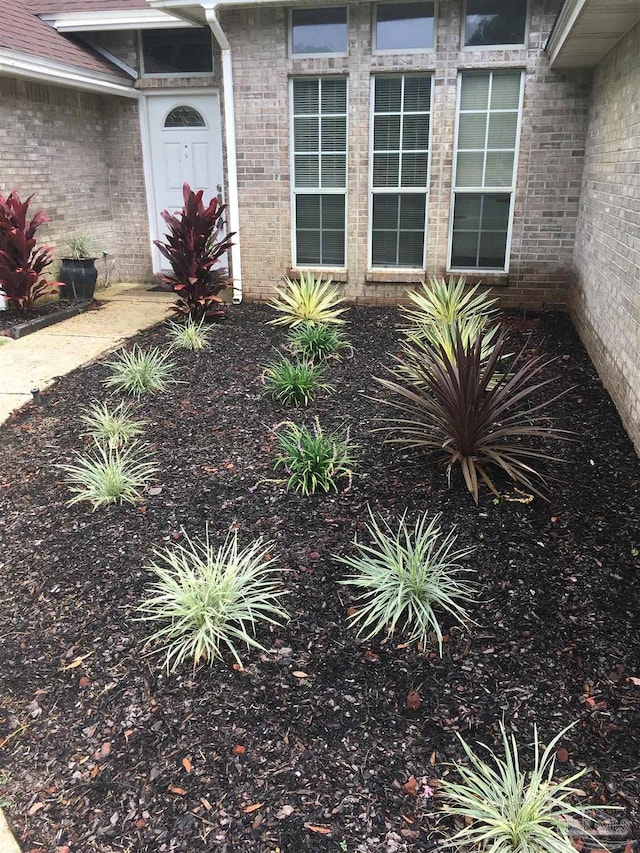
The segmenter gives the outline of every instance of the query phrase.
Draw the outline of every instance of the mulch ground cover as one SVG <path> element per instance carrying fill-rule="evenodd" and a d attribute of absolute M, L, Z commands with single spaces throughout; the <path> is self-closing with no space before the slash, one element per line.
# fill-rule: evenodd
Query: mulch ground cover
<path fill-rule="evenodd" d="M 640 833 L 640 531 L 640 466 L 613 407 L 566 316 L 550 315 L 512 325 L 513 346 L 526 341 L 529 351 L 558 357 L 547 373 L 558 376 L 552 390 L 573 389 L 553 405 L 559 426 L 574 430 L 574 440 L 553 448 L 566 464 L 551 464 L 550 502 L 528 499 L 507 483 L 501 501 L 484 492 L 477 508 L 456 475 L 451 484 L 419 453 L 402 452 L 370 432 L 381 412 L 371 374 L 381 375 L 398 343 L 398 313 L 391 309 L 356 308 L 348 316 L 355 356 L 329 368 L 337 392 L 321 396 L 309 410 L 290 411 L 263 397 L 260 372 L 285 335 L 267 324 L 271 310 L 249 303 L 231 310 L 208 353 L 177 355 L 185 385 L 140 404 L 161 473 L 142 505 L 95 511 L 84 505 L 66 506 L 69 494 L 58 469 L 85 445 L 78 413 L 91 399 L 103 399 L 104 361 L 78 370 L 47 390 L 43 405 L 23 409 L 0 430 L 0 565 L 3 581 L 0 611 L 0 799 L 24 851 L 243 851 L 295 853 L 302 851 L 424 851 L 452 836 L 453 822 L 438 812 L 439 799 L 423 797 L 424 786 L 451 772 L 450 763 L 462 755 L 457 732 L 472 744 L 499 745 L 501 719 L 523 745 L 524 762 L 530 759 L 534 722 L 544 743 L 574 721 L 559 745 L 557 771 L 561 777 L 587 767 L 580 785 L 589 802 L 622 806 L 614 819 L 630 821 L 626 836 Z M 141 649 L 149 629 L 135 615 L 151 576 L 144 567 L 153 549 L 204 531 L 206 521 L 214 538 L 236 524 L 245 543 L 260 535 L 269 538 L 284 570 L 290 623 L 257 633 L 267 651 L 246 653 L 243 671 L 230 660 L 168 676 Z M 366 535 L 367 506 L 386 519 L 440 512 L 444 529 L 457 525 L 459 544 L 477 547 L 469 562 L 482 592 L 465 630 L 443 621 L 446 637 L 442 659 L 435 643 L 423 649 L 401 638 L 360 642 L 346 622 L 353 596 L 336 582 L 346 574 L 334 555 L 353 553 L 353 537 Z M 306 497 L 287 493 L 272 467 L 275 454 L 274 426 L 289 418 L 310 424 L 317 414 L 325 427 L 348 426 L 360 447 L 357 474 L 347 492 Z M 138 344 L 165 344 L 166 332 L 160 326 L 135 338 Z"/>
<path fill-rule="evenodd" d="M 66 299 L 61 299 L 37 307 L 28 315 L 23 312 L 15 310 L 8 310 L 0 311 L 0 335 L 9 335 L 11 330 L 14 326 L 22 324 L 28 321 L 41 318 L 73 306 L 73 302 Z"/>

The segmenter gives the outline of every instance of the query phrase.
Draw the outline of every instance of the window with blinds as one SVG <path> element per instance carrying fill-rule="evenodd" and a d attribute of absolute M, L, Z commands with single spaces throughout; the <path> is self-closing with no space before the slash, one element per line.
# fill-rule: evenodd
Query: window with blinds
<path fill-rule="evenodd" d="M 458 113 L 457 145 L 454 181 L 450 267 L 454 269 L 482 269 L 506 271 L 508 264 L 508 249 L 514 192 L 521 105 L 522 73 L 518 71 L 499 71 L 495 72 L 465 72 L 461 74 Z"/>
<path fill-rule="evenodd" d="M 347 131 L 347 81 L 343 78 L 301 78 L 292 81 L 293 213 L 295 237 L 294 266 L 345 266 L 345 222 Z"/>
<path fill-rule="evenodd" d="M 424 253 L 428 185 L 432 76 L 427 74 L 412 75 L 376 76 L 373 81 L 371 176 L 371 266 L 416 269 L 423 269 L 425 261 Z"/>

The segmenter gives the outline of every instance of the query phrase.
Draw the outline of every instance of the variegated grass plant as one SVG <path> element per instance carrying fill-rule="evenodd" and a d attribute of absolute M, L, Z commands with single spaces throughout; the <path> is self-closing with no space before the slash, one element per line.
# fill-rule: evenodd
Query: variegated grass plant
<path fill-rule="evenodd" d="M 272 544 L 258 539 L 243 548 L 239 548 L 237 531 L 231 530 L 219 547 L 211 541 L 207 526 L 204 538 L 184 536 L 184 543 L 154 552 L 155 558 L 147 567 L 156 577 L 139 609 L 143 620 L 162 624 L 149 638 L 145 647 L 164 655 L 164 665 L 169 673 L 187 661 L 192 661 L 195 668 L 201 661 L 212 662 L 221 657 L 225 649 L 229 651 L 237 663 L 241 664 L 239 647 L 264 649 L 255 637 L 257 622 L 279 625 L 279 619 L 287 619 L 288 615 L 278 601 L 283 594 L 276 576 L 281 570 L 274 568 L 275 558 L 271 557 Z"/>
<path fill-rule="evenodd" d="M 338 327 L 322 324 L 313 325 L 308 323 L 303 323 L 291 329 L 287 337 L 287 344 L 290 351 L 295 355 L 302 356 L 305 360 L 320 361 L 332 358 L 340 361 L 343 350 L 352 350 L 351 346 Z"/>
<path fill-rule="evenodd" d="M 105 385 L 131 394 L 139 398 L 144 394 L 165 393 L 172 384 L 181 382 L 173 376 L 177 366 L 171 359 L 170 351 L 162 351 L 157 347 L 145 350 L 135 345 L 131 351 L 123 350 L 107 363 L 111 370 L 110 374 L 104 381 Z"/>
<path fill-rule="evenodd" d="M 112 408 L 108 402 L 100 402 L 95 401 L 81 413 L 81 421 L 88 427 L 83 434 L 92 437 L 96 442 L 105 443 L 111 448 L 119 448 L 137 436 L 143 433 L 147 421 L 135 419 L 136 408 L 130 403 L 123 401 Z"/>
<path fill-rule="evenodd" d="M 279 316 L 269 321 L 272 325 L 282 325 L 294 327 L 304 323 L 313 325 L 322 324 L 341 324 L 345 322 L 341 316 L 347 309 L 339 306 L 345 301 L 340 295 L 339 291 L 330 278 L 325 281 L 320 277 L 316 278 L 312 273 L 302 272 L 298 281 L 285 277 L 283 286 L 276 289 L 276 295 L 267 303 L 278 312 Z"/>
<path fill-rule="evenodd" d="M 297 360 L 293 361 L 281 355 L 278 359 L 264 367 L 263 378 L 267 394 L 272 398 L 288 405 L 308 405 L 313 401 L 320 390 L 333 391 L 335 387 L 324 381 L 325 370 L 322 365 L 307 360 Z"/>
<path fill-rule="evenodd" d="M 426 514 L 419 516 L 412 530 L 407 525 L 404 513 L 395 531 L 386 521 L 379 523 L 369 508 L 371 523 L 366 527 L 370 543 L 354 541 L 358 553 L 354 556 L 338 557 L 339 561 L 352 569 L 355 573 L 340 582 L 359 591 L 356 611 L 349 622 L 358 628 L 358 635 L 368 639 L 383 633 L 390 636 L 400 629 L 409 642 L 418 641 L 425 645 L 430 634 L 435 634 L 441 654 L 443 633 L 440 623 L 440 612 L 462 624 L 469 617 L 464 605 L 475 600 L 475 588 L 465 577 L 471 570 L 460 563 L 476 550 L 472 548 L 455 549 L 457 538 L 453 530 L 445 534 L 440 527 L 440 514 L 429 520 Z"/>
<path fill-rule="evenodd" d="M 212 326 L 206 326 L 204 318 L 197 322 L 190 316 L 183 322 L 169 322 L 167 325 L 167 332 L 172 347 L 194 351 L 201 351 L 209 348 L 212 330 Z"/>
<path fill-rule="evenodd" d="M 149 460 L 149 451 L 147 447 L 136 440 L 123 447 L 110 447 L 96 442 L 94 447 L 86 456 L 79 455 L 74 464 L 59 466 L 67 474 L 66 481 L 74 497 L 69 500 L 68 506 L 86 501 L 92 504 L 93 510 L 109 504 L 133 504 L 141 498 L 141 491 L 149 482 L 158 470 L 157 464 Z"/>
<path fill-rule="evenodd" d="M 583 827 L 594 819 L 592 805 L 572 804 L 571 798 L 582 794 L 572 786 L 587 770 L 583 770 L 561 781 L 554 781 L 557 744 L 571 727 L 565 728 L 542 750 L 537 730 L 534 725 L 534 757 L 532 769 L 527 770 L 522 767 L 517 742 L 513 735 L 508 736 L 502 723 L 500 724 L 504 755 L 498 755 L 485 745 L 490 761 L 486 762 L 459 736 L 468 761 L 467 765 L 455 764 L 460 781 L 441 780 L 439 790 L 445 798 L 445 812 L 464 818 L 465 824 L 449 841 L 449 845 L 461 850 L 477 850 L 483 853 L 574 853 L 567 821 L 575 821 L 583 828 L 581 834 L 590 835 Z M 603 847 L 599 840 L 596 846 Z"/>
<path fill-rule="evenodd" d="M 499 498 L 499 492 L 490 472 L 492 468 L 499 468 L 511 479 L 533 493 L 544 497 L 542 489 L 547 483 L 535 463 L 556 459 L 532 444 L 532 441 L 547 441 L 566 437 L 566 432 L 552 426 L 543 411 L 565 392 L 540 401 L 539 391 L 555 381 L 555 377 L 541 379 L 541 375 L 552 361 L 536 357 L 525 359 L 523 350 L 510 360 L 506 370 L 501 366 L 505 356 L 505 333 L 500 333 L 488 359 L 484 360 L 482 337 L 467 345 L 458 336 L 453 359 L 443 348 L 436 354 L 426 347 L 422 352 L 422 359 L 416 359 L 409 367 L 418 377 L 407 379 L 407 361 L 401 357 L 396 360 L 395 379 L 374 378 L 380 385 L 394 395 L 395 399 L 378 401 L 392 408 L 394 414 L 384 418 L 386 425 L 378 429 L 386 433 L 386 441 L 407 448 L 419 448 L 431 452 L 450 478 L 454 467 L 460 465 L 466 486 L 478 503 L 480 483 L 484 483 Z"/>
<path fill-rule="evenodd" d="M 288 422 L 275 432 L 280 452 L 275 464 L 276 470 L 282 467 L 288 476 L 286 487 L 288 491 L 295 491 L 307 495 L 320 491 L 338 491 L 339 485 L 346 479 L 350 485 L 353 474 L 356 446 L 352 444 L 348 430 L 324 431 L 317 417 L 312 428 Z"/>

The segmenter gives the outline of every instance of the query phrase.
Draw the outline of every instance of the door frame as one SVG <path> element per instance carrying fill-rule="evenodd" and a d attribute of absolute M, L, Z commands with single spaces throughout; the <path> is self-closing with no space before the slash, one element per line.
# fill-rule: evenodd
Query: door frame
<path fill-rule="evenodd" d="M 201 95 L 215 95 L 218 99 L 218 103 L 221 137 L 220 141 L 221 147 L 223 199 L 226 179 L 224 148 L 222 140 L 223 133 L 220 89 L 216 87 L 178 88 L 161 88 L 139 92 L 139 113 L 144 179 L 145 185 L 147 208 L 147 213 L 153 274 L 159 274 L 162 270 L 162 256 L 159 250 L 154 244 L 154 240 L 160 239 L 162 235 L 158 233 L 158 226 L 156 190 L 153 168 L 152 151 L 151 124 L 149 110 L 150 98 L 161 96 L 176 96 L 183 95 L 187 97 Z"/>

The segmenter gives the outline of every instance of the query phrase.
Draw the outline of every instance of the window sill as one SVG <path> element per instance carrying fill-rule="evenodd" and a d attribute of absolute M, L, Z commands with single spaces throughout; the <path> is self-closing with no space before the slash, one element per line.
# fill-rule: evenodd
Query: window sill
<path fill-rule="evenodd" d="M 365 284 L 369 285 L 374 284 L 395 284 L 400 285 L 415 284 L 419 284 L 428 276 L 424 270 L 398 270 L 390 269 L 388 270 L 368 270 L 365 279 Z"/>
<path fill-rule="evenodd" d="M 489 272 L 485 273 L 466 270 L 447 270 L 446 276 L 460 277 L 464 276 L 467 285 L 472 286 L 480 284 L 489 287 L 507 287 L 509 284 L 509 273 Z"/>
<path fill-rule="evenodd" d="M 338 268 L 316 267 L 292 267 L 287 272 L 288 277 L 295 280 L 299 279 L 301 273 L 310 273 L 325 280 L 331 278 L 333 283 L 344 284 L 348 283 L 348 272 L 344 269 Z"/>

